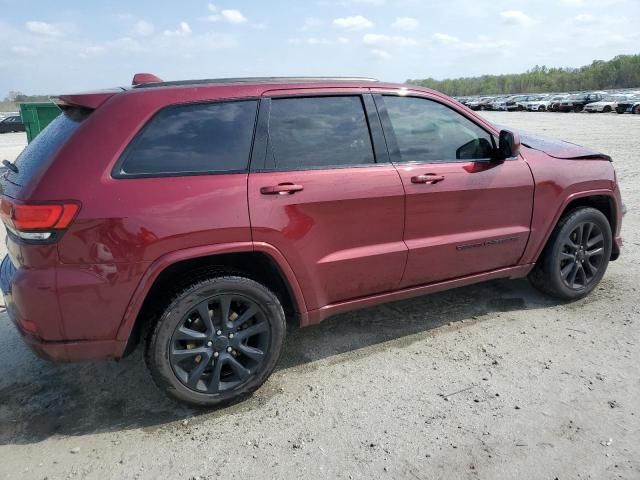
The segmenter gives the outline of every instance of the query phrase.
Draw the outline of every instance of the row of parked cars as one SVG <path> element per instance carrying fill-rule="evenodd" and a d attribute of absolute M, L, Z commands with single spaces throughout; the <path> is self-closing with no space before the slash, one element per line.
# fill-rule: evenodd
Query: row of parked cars
<path fill-rule="evenodd" d="M 640 114 L 640 91 L 615 93 L 599 91 L 595 92 L 540 94 L 526 94 L 507 96 L 460 97 L 456 99 L 473 110 L 514 111 L 538 111 L 603 113 L 616 112 L 620 114 L 629 113 Z"/>

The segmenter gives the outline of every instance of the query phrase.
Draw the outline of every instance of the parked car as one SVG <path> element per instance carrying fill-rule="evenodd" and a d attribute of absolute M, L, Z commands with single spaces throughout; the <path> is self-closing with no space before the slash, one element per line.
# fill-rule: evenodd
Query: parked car
<path fill-rule="evenodd" d="M 574 94 L 567 97 L 560 102 L 558 109 L 558 111 L 563 112 L 581 112 L 587 104 L 600 101 L 604 95 L 601 93 L 589 93 L 585 94 Z"/>
<path fill-rule="evenodd" d="M 609 262 L 620 255 L 623 206 L 611 158 L 583 147 L 501 129 L 445 95 L 424 88 L 365 80 L 272 78 L 166 82 L 147 74 L 134 77 L 134 88 L 59 96 L 64 111 L 28 146 L 0 178 L 0 213 L 7 230 L 8 255 L 0 266 L 0 284 L 8 313 L 26 342 L 41 356 L 58 361 L 119 359 L 144 343 L 146 363 L 159 387 L 174 398 L 193 405 L 218 406 L 244 397 L 267 380 L 283 351 L 287 317 L 303 326 L 316 324 L 336 313 L 498 278 L 529 278 L 535 287 L 564 301 L 582 298 L 599 285 Z"/>
<path fill-rule="evenodd" d="M 548 98 L 548 96 L 546 95 L 529 95 L 525 101 L 519 102 L 519 106 L 522 107 L 522 110 L 533 111 L 533 109 L 531 108 L 533 104 L 536 104 L 536 111 L 538 103 Z"/>
<path fill-rule="evenodd" d="M 0 120 L 0 133 L 19 132 L 25 132 L 25 126 L 20 116 L 18 115 L 12 115 Z"/>
<path fill-rule="evenodd" d="M 527 110 L 532 111 L 553 111 L 553 105 L 557 103 L 559 106 L 559 104 L 565 96 L 563 95 L 555 95 L 551 96 L 547 96 L 539 100 L 528 102 L 527 106 Z"/>
<path fill-rule="evenodd" d="M 640 95 L 633 96 L 629 96 L 626 100 L 618 102 L 615 108 L 616 112 L 619 114 L 627 113 L 640 114 Z"/>
<path fill-rule="evenodd" d="M 584 112 L 595 113 L 608 113 L 614 111 L 619 101 L 620 102 L 624 102 L 627 98 L 627 96 L 619 94 L 614 94 L 610 95 L 606 95 L 599 101 L 594 102 L 586 104 L 584 108 Z"/>
<path fill-rule="evenodd" d="M 469 108 L 475 111 L 481 111 L 492 110 L 492 102 L 494 101 L 494 97 L 485 97 L 466 102 L 466 104 Z"/>

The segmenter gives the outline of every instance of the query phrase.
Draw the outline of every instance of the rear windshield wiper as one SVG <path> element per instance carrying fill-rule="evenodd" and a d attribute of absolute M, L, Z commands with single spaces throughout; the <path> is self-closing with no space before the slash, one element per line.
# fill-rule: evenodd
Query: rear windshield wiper
<path fill-rule="evenodd" d="M 19 170 L 17 166 L 13 163 L 5 159 L 2 162 L 3 165 L 10 170 L 15 173 L 19 173 Z"/>

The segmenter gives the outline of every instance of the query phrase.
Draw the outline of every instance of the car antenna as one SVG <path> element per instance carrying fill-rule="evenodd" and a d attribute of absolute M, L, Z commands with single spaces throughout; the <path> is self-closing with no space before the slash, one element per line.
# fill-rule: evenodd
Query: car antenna
<path fill-rule="evenodd" d="M 8 160 L 6 159 L 5 158 L 2 162 L 3 165 L 10 170 L 15 173 L 19 173 L 19 170 L 17 166 Z"/>

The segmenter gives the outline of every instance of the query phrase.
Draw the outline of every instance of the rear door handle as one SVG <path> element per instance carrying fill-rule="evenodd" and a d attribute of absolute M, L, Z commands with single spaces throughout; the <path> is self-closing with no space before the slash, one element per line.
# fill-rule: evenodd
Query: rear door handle
<path fill-rule="evenodd" d="M 442 175 L 430 174 L 424 174 L 411 177 L 411 182 L 415 184 L 432 184 L 437 183 L 444 180 L 446 178 Z"/>
<path fill-rule="evenodd" d="M 299 191 L 301 191 L 305 188 L 301 185 L 289 183 L 283 183 L 273 186 L 266 186 L 260 188 L 260 193 L 266 195 L 279 195 L 292 194 Z"/>

